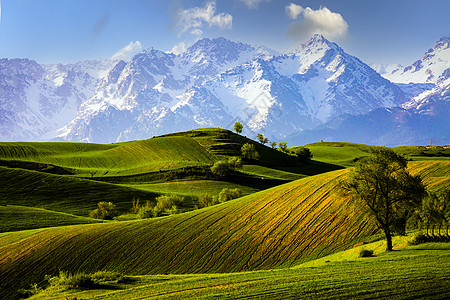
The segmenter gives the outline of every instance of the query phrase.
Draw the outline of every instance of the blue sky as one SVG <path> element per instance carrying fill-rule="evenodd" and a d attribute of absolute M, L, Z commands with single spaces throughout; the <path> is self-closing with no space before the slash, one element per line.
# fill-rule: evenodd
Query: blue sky
<path fill-rule="evenodd" d="M 298 0 L 153 0 L 2 0 L 1 5 L 0 36 L 0 58 L 28 57 L 41 63 L 72 62 L 87 59 L 109 58 L 114 55 L 122 57 L 140 50 L 153 47 L 168 52 L 176 45 L 179 51 L 202 37 L 223 37 L 252 44 L 262 44 L 281 52 L 308 38 L 314 33 L 321 33 L 327 38 L 336 42 L 349 53 L 358 57 L 367 63 L 392 63 L 409 64 L 418 59 L 442 36 L 450 36 L 450 0 L 391 0 L 387 1 L 353 0 L 308 1 Z"/>

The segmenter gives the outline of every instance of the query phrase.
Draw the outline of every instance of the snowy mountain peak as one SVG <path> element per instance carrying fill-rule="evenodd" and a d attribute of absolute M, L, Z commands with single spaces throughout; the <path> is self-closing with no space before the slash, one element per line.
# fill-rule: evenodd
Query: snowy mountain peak
<path fill-rule="evenodd" d="M 443 45 L 447 48 L 449 47 L 450 39 L 450 37 L 441 37 L 439 41 L 435 44 L 438 45 Z"/>
<path fill-rule="evenodd" d="M 300 45 L 298 51 L 302 51 L 305 49 L 309 49 L 318 51 L 325 50 L 329 50 L 331 49 L 337 51 L 344 51 L 335 43 L 331 42 L 325 38 L 325 37 L 320 34 L 315 34 L 309 41 L 305 43 Z"/>
<path fill-rule="evenodd" d="M 449 59 L 449 38 L 442 38 L 419 60 L 409 67 L 401 69 L 401 76 L 434 76 L 434 83 L 400 87 L 385 79 L 357 58 L 348 54 L 336 44 L 317 34 L 290 54 L 280 54 L 268 48 L 231 41 L 225 38 L 201 39 L 180 54 L 168 53 L 154 49 L 148 49 L 134 55 L 130 61 L 87 61 L 69 65 L 42 65 L 30 60 L 0 60 L 0 140 L 42 140 L 55 139 L 75 141 L 110 142 L 147 138 L 155 135 L 207 126 L 231 127 L 234 121 L 240 120 L 247 130 L 246 134 L 254 136 L 257 131 L 271 138 L 283 139 L 289 135 L 315 128 L 344 115 L 362 115 L 377 109 L 392 108 L 403 104 L 417 94 L 406 90 L 416 90 L 427 94 L 408 102 L 406 109 L 417 107 L 416 112 L 429 111 L 439 99 L 448 97 L 450 69 L 448 65 Z"/>
<path fill-rule="evenodd" d="M 446 69 L 450 68 L 450 38 L 446 37 L 442 37 L 439 41 L 437 41 L 433 47 L 428 50 L 420 60 L 415 61 L 412 65 L 402 68 L 395 69 L 390 74 L 383 74 L 384 77 L 393 82 L 400 83 L 436 83 L 438 79 Z"/>
<path fill-rule="evenodd" d="M 184 59 L 199 63 L 203 61 L 211 61 L 220 64 L 225 64 L 228 62 L 233 62 L 238 60 L 242 54 L 246 52 L 250 52 L 255 49 L 250 45 L 238 42 L 233 42 L 222 37 L 213 39 L 205 38 L 201 39 L 187 49 L 187 51 L 182 55 Z"/>

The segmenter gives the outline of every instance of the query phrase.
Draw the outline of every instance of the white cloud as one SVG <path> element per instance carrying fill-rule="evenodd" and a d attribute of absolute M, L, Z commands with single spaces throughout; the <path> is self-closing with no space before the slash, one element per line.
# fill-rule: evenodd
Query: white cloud
<path fill-rule="evenodd" d="M 314 10 L 309 7 L 304 8 L 298 5 L 292 3 L 288 6 L 286 6 L 286 12 L 291 19 L 295 19 L 298 20 L 290 24 L 287 33 L 296 40 L 308 38 L 315 34 L 321 34 L 330 39 L 336 39 L 345 38 L 348 33 L 348 24 L 340 14 L 330 11 L 327 7 L 322 7 L 318 10 Z"/>
<path fill-rule="evenodd" d="M 250 9 L 257 9 L 260 3 L 263 2 L 269 2 L 272 0 L 239 0 L 242 2 Z"/>
<path fill-rule="evenodd" d="M 210 28 L 214 26 L 218 27 L 221 29 L 231 29 L 233 17 L 229 14 L 221 13 L 216 15 L 216 5 L 215 1 L 211 1 L 206 3 L 204 7 L 197 7 L 186 9 L 179 8 L 175 14 L 175 25 L 180 35 L 188 31 L 194 35 L 202 35 L 203 31 L 202 29 L 205 25 Z"/>
<path fill-rule="evenodd" d="M 299 5 L 292 3 L 290 5 L 286 6 L 286 12 L 291 19 L 295 20 L 303 10 L 303 7 Z"/>
<path fill-rule="evenodd" d="M 180 42 L 180 43 L 174 46 L 170 52 L 176 55 L 181 54 L 185 52 L 187 48 L 185 43 L 184 42 Z"/>
<path fill-rule="evenodd" d="M 138 41 L 134 41 L 136 42 L 131 42 L 127 45 L 114 54 L 111 58 L 113 60 L 122 60 L 126 61 L 136 54 L 142 51 L 142 44 Z"/>

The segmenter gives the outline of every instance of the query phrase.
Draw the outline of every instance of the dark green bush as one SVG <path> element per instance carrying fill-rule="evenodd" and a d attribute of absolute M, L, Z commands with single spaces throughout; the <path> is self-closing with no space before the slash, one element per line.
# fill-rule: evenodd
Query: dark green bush
<path fill-rule="evenodd" d="M 217 196 L 213 196 L 206 193 L 202 193 L 199 197 L 198 200 L 199 206 L 202 207 L 213 206 L 211 205 L 219 204 L 219 201 Z"/>
<path fill-rule="evenodd" d="M 258 160 L 260 159 L 260 155 L 259 154 L 256 150 L 256 148 L 253 144 L 247 143 L 245 143 L 241 148 L 241 154 L 245 159 L 250 160 Z"/>
<path fill-rule="evenodd" d="M 161 216 L 164 214 L 175 214 L 179 213 L 179 208 L 183 203 L 185 199 L 184 197 L 176 195 L 162 195 L 156 198 L 157 202 L 155 206 L 148 201 L 145 206 L 140 207 L 137 216 L 142 219 Z"/>
<path fill-rule="evenodd" d="M 422 233 L 417 233 L 419 234 L 414 235 L 412 239 L 409 241 L 408 242 L 409 245 L 417 245 L 428 242 L 429 238 L 426 234 Z"/>
<path fill-rule="evenodd" d="M 223 177 L 229 174 L 230 172 L 235 171 L 241 168 L 242 168 L 242 162 L 241 158 L 237 157 L 231 157 L 226 160 L 222 160 L 215 162 L 213 166 L 211 168 L 211 172 L 215 175 L 221 177 Z"/>
<path fill-rule="evenodd" d="M 89 215 L 92 218 L 107 220 L 111 220 L 115 217 L 119 215 L 118 211 L 116 207 L 112 202 L 107 202 L 103 201 L 98 203 L 98 208 L 92 211 Z"/>
<path fill-rule="evenodd" d="M 409 245 L 417 245 L 425 243 L 443 243 L 450 242 L 450 236 L 444 235 L 429 235 L 422 233 L 418 233 L 409 241 L 408 242 Z"/>
<path fill-rule="evenodd" d="M 312 159 L 313 155 L 309 149 L 305 147 L 293 147 L 293 148 L 289 150 L 289 154 L 297 158 L 298 160 L 303 161 L 308 161 Z"/>
<path fill-rule="evenodd" d="M 138 214 L 137 212 L 137 217 L 141 219 L 150 218 L 154 217 L 154 205 L 152 202 L 148 201 L 145 202 L 147 203 L 143 206 L 139 207 Z"/>
<path fill-rule="evenodd" d="M 165 210 L 169 210 L 173 208 L 173 206 L 177 206 L 175 207 L 181 206 L 184 200 L 184 197 L 176 195 L 162 195 L 156 198 L 157 203 L 156 204 L 156 205 L 159 209 L 163 211 Z"/>
<path fill-rule="evenodd" d="M 360 257 L 372 257 L 373 255 L 373 250 L 362 249 L 359 254 Z"/>
<path fill-rule="evenodd" d="M 232 189 L 228 188 L 224 188 L 219 194 L 218 199 L 220 203 L 232 200 L 238 198 L 242 196 L 242 193 L 240 189 L 238 188 Z"/>

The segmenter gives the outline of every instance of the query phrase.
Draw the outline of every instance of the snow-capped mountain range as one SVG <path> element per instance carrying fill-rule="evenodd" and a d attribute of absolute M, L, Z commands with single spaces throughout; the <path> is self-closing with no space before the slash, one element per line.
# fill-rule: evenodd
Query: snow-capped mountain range
<path fill-rule="evenodd" d="M 349 119 L 363 116 L 379 109 L 405 110 L 409 113 L 430 117 L 441 104 L 449 101 L 450 71 L 450 50 L 448 38 L 443 38 L 419 60 L 411 66 L 399 68 L 376 67 L 381 74 L 320 35 L 316 35 L 308 42 L 299 46 L 292 52 L 282 54 L 261 46 L 253 46 L 221 38 L 200 40 L 180 54 L 166 53 L 152 48 L 137 54 L 129 61 L 90 61 L 67 65 L 42 65 L 27 59 L 0 59 L 0 141 L 27 140 L 35 141 L 48 140 L 97 142 L 104 143 L 149 138 L 155 135 L 201 127 L 218 126 L 231 129 L 236 120 L 244 124 L 244 134 L 251 136 L 258 132 L 277 140 L 299 137 L 293 142 L 302 143 L 302 134 L 332 124 L 342 117 Z M 396 144 L 404 144 L 407 140 L 397 140 Z M 374 144 L 380 141 L 363 141 Z"/>

